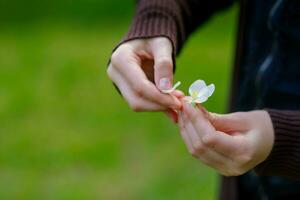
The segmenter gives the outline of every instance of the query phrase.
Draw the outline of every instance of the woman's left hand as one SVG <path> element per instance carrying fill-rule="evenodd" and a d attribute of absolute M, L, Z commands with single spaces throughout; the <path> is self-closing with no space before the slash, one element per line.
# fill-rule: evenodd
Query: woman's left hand
<path fill-rule="evenodd" d="M 272 123 L 269 114 L 265 111 L 261 110 L 248 112 L 240 112 L 222 115 L 207 112 L 202 106 L 194 107 L 187 103 L 183 103 L 183 110 L 179 112 L 179 124 L 182 137 L 189 151 L 192 155 L 200 160 L 205 164 L 215 169 L 224 176 L 235 176 L 243 174 L 265 160 L 271 152 L 274 141 L 274 132 Z"/>

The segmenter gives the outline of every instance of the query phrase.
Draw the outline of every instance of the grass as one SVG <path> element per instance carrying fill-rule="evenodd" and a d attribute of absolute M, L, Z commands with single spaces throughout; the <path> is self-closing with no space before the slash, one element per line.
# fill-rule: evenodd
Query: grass
<path fill-rule="evenodd" d="M 0 182 L 0 199 L 110 199 L 130 200 L 135 199 L 207 199 L 215 199 L 217 195 L 217 174 L 211 169 L 203 165 L 189 155 L 178 133 L 177 127 L 160 113 L 133 113 L 114 89 L 105 72 L 106 64 L 112 48 L 119 40 L 129 24 L 129 19 L 94 25 L 84 25 L 71 22 L 62 22 L 43 20 L 20 26 L 7 26 L 1 30 L 0 37 Z M 207 109 L 217 112 L 224 112 L 226 108 L 234 39 L 235 9 L 216 17 L 200 31 L 194 34 L 187 43 L 177 63 L 176 79 L 183 81 L 182 89 L 187 90 L 189 84 L 200 77 L 209 83 L 213 82 L 216 86 L 216 92 L 205 105 Z"/>

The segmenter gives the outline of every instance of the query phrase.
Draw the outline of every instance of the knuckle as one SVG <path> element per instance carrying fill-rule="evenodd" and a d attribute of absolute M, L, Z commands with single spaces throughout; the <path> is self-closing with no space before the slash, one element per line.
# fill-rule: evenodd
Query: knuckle
<path fill-rule="evenodd" d="M 130 61 L 129 60 L 128 58 L 131 56 L 129 56 L 131 51 L 130 52 L 130 48 L 129 48 L 124 45 L 122 45 L 119 47 L 112 53 L 111 58 L 111 63 L 114 67 L 118 67 L 119 66 L 126 61 Z"/>
<path fill-rule="evenodd" d="M 157 61 L 158 67 L 165 68 L 172 68 L 172 59 L 171 57 L 163 56 L 164 57 L 160 57 Z"/>
<path fill-rule="evenodd" d="M 120 61 L 120 56 L 121 58 L 120 54 L 120 50 L 117 49 L 111 56 L 111 62 L 112 66 L 117 66 L 118 65 Z"/>

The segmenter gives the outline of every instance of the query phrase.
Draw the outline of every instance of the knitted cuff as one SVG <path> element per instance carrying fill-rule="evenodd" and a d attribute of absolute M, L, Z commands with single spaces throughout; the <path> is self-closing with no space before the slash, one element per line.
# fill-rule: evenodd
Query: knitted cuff
<path fill-rule="evenodd" d="M 270 109 L 266 109 L 270 116 L 274 127 L 275 139 L 273 148 L 270 154 L 266 160 L 257 166 L 254 170 L 259 175 L 268 175 L 285 176 L 300 179 L 300 111 L 283 111 Z"/>

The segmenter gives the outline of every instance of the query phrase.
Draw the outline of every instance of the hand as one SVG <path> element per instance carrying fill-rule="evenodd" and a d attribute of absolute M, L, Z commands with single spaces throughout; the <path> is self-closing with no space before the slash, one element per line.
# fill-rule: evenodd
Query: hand
<path fill-rule="evenodd" d="M 243 174 L 257 165 L 266 159 L 270 153 L 274 142 L 274 133 L 272 123 L 269 114 L 265 111 L 240 112 L 222 115 L 210 113 L 201 107 L 195 108 L 185 102 L 182 109 L 184 110 L 179 112 L 179 123 L 181 135 L 188 148 L 190 153 L 207 165 L 214 168 L 220 173 L 226 176 L 235 176 Z"/>
<path fill-rule="evenodd" d="M 165 111 L 170 112 L 170 109 L 180 109 L 182 105 L 180 101 L 174 96 L 182 96 L 181 92 L 175 91 L 172 95 L 160 93 L 160 89 L 168 89 L 172 87 L 173 75 L 172 50 L 171 42 L 166 37 L 155 37 L 157 38 L 145 39 L 138 39 L 127 42 L 118 47 L 111 57 L 111 61 L 107 70 L 108 75 L 112 81 L 116 84 L 125 99 L 128 103 L 132 110 L 139 112 L 140 111 Z"/>

